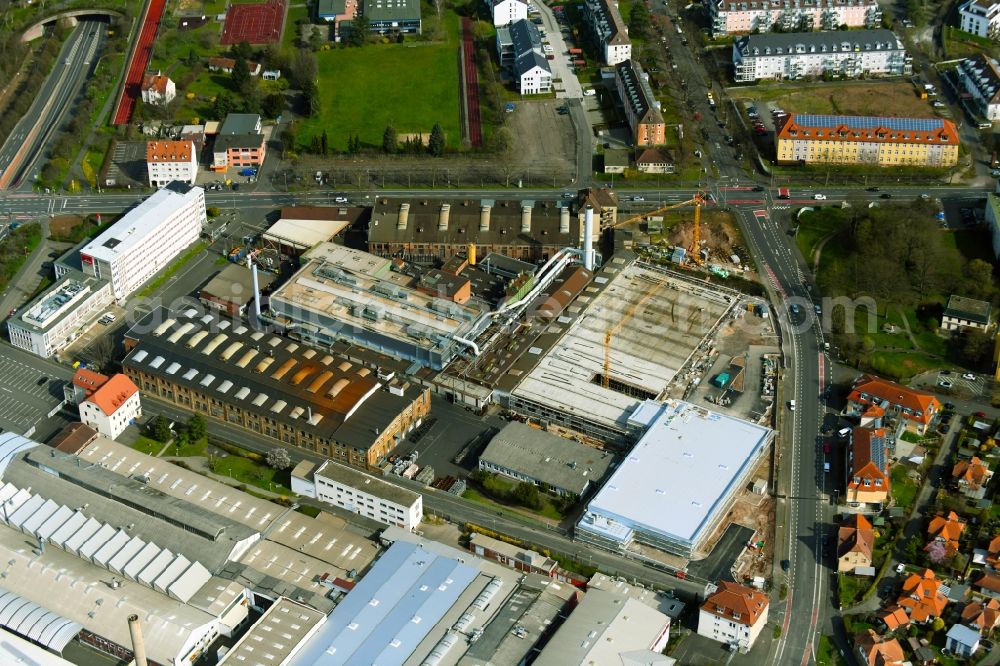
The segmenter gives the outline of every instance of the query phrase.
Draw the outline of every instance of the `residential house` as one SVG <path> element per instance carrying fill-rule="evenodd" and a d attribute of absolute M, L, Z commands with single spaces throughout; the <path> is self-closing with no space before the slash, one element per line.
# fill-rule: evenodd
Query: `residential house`
<path fill-rule="evenodd" d="M 768 32 L 774 30 L 788 32 L 817 30 L 834 31 L 844 24 L 849 28 L 876 28 L 881 26 L 882 12 L 877 0 L 859 0 L 848 3 L 841 0 L 817 0 L 813 2 L 792 4 L 781 0 L 711 0 L 707 3 L 711 24 L 711 30 L 714 36 Z"/>
<path fill-rule="evenodd" d="M 604 173 L 609 174 L 609 173 L 622 174 L 630 166 L 629 151 L 625 149 L 605 149 L 604 154 Z"/>
<path fill-rule="evenodd" d="M 996 39 L 1000 33 L 1000 2 L 994 2 L 978 0 L 968 0 L 959 6 L 959 26 L 961 30 L 983 38 Z"/>
<path fill-rule="evenodd" d="M 361 14 L 367 19 L 369 30 L 375 33 L 383 34 L 394 33 L 420 34 L 422 30 L 421 11 L 421 5 L 420 0 L 365 0 Z"/>
<path fill-rule="evenodd" d="M 266 151 L 266 143 L 260 116 L 256 114 L 233 114 L 228 115 L 220 127 L 214 144 L 212 171 L 224 171 L 228 168 L 237 168 L 263 165 Z"/>
<path fill-rule="evenodd" d="M 886 29 L 869 30 L 750 34 L 734 41 L 732 55 L 735 82 L 741 83 L 765 80 L 792 80 L 813 77 L 831 76 L 839 78 L 857 78 L 877 76 L 900 76 L 912 73 L 912 63 L 901 40 L 891 31 Z"/>
<path fill-rule="evenodd" d="M 875 538 L 874 530 L 867 518 L 860 514 L 853 514 L 842 524 L 838 531 L 838 572 L 852 572 L 861 567 L 872 567 L 872 556 Z"/>
<path fill-rule="evenodd" d="M 657 148 L 647 148 L 636 159 L 636 166 L 638 171 L 643 173 L 664 174 L 669 174 L 674 172 L 675 168 L 675 160 L 671 154 L 665 150 Z"/>
<path fill-rule="evenodd" d="M 262 73 L 262 79 L 268 81 L 275 81 L 281 78 L 281 69 L 275 69 L 273 70 L 264 70 Z"/>
<path fill-rule="evenodd" d="M 962 623 L 967 626 L 975 628 L 983 635 L 988 635 L 994 631 L 1000 624 L 1000 602 L 993 597 L 984 603 L 979 601 L 970 602 L 962 611 L 961 616 Z"/>
<path fill-rule="evenodd" d="M 885 626 L 887 631 L 892 632 L 909 624 L 910 619 L 905 609 L 894 604 L 886 608 L 881 609 L 875 614 Z"/>
<path fill-rule="evenodd" d="M 358 0 L 317 0 L 317 16 L 319 20 L 328 24 L 333 24 L 334 30 L 333 38 L 335 42 L 340 42 L 350 28 L 352 21 L 358 16 L 360 4 Z"/>
<path fill-rule="evenodd" d="M 978 588 L 983 596 L 995 599 L 1000 598 L 1000 576 L 994 573 L 985 573 L 972 583 Z"/>
<path fill-rule="evenodd" d="M 660 106 L 648 84 L 648 76 L 643 71 L 638 62 L 626 59 L 615 66 L 615 75 L 616 87 L 623 104 L 631 132 L 631 139 L 636 146 L 652 146 L 665 144 L 665 123 L 660 110 Z"/>
<path fill-rule="evenodd" d="M 550 92 L 552 87 L 552 74 L 547 59 L 540 54 L 532 51 L 516 59 L 514 70 L 518 93 L 522 95 L 531 95 L 542 94 Z"/>
<path fill-rule="evenodd" d="M 992 569 L 1000 569 L 1000 536 L 995 536 L 989 543 L 985 560 L 988 567 Z"/>
<path fill-rule="evenodd" d="M 906 166 L 943 167 L 954 166 L 958 161 L 960 137 L 954 120 L 937 117 L 905 118 L 898 117 L 846 116 L 802 114 L 789 114 L 776 128 L 777 145 L 776 152 L 778 164 L 861 164 L 882 166 Z"/>
<path fill-rule="evenodd" d="M 178 181 L 193 185 L 196 181 L 198 169 L 196 148 L 192 141 L 159 140 L 161 141 L 147 141 L 146 162 L 149 184 L 153 187 L 164 187 L 171 182 Z"/>
<path fill-rule="evenodd" d="M 984 331 L 988 329 L 990 324 L 991 306 L 990 302 L 955 295 L 951 295 L 942 316 L 941 329 L 947 331 L 954 331 L 964 328 L 974 329 Z"/>
<path fill-rule="evenodd" d="M 906 610 L 912 623 L 926 623 L 942 615 L 949 601 L 941 588 L 943 583 L 937 578 L 932 570 L 927 569 L 921 573 L 913 573 L 903 583 L 901 596 L 897 599 L 897 605 Z"/>
<path fill-rule="evenodd" d="M 145 104 L 156 105 L 164 105 L 168 104 L 176 98 L 176 88 L 175 84 L 169 77 L 158 72 L 155 74 L 145 74 L 141 86 L 141 98 Z"/>
<path fill-rule="evenodd" d="M 993 475 L 993 471 L 975 455 L 969 460 L 961 460 L 953 467 L 952 476 L 961 492 L 967 497 L 975 499 L 981 499 L 985 497 L 986 489 Z"/>
<path fill-rule="evenodd" d="M 528 16 L 528 4 L 527 0 L 486 0 L 487 4 L 490 8 L 494 25 L 496 27 L 506 26 L 520 20 L 526 20 Z"/>
<path fill-rule="evenodd" d="M 856 647 L 861 664 L 868 666 L 902 666 L 904 657 L 902 648 L 897 639 L 880 636 L 873 629 L 869 629 L 865 632 L 857 634 L 854 638 Z"/>
<path fill-rule="evenodd" d="M 551 90 L 551 69 L 544 55 L 540 34 L 536 25 L 524 18 L 505 26 L 498 28 L 496 40 L 498 56 L 501 66 L 508 68 L 514 75 L 516 87 L 522 95 L 544 93 Z"/>
<path fill-rule="evenodd" d="M 78 405 L 81 422 L 108 438 L 115 439 L 132 423 L 142 416 L 142 411 L 138 387 L 126 375 L 119 373 L 111 377 L 84 369 L 77 369 L 72 381 L 72 402 Z"/>
<path fill-rule="evenodd" d="M 944 542 L 946 549 L 947 556 L 952 556 L 958 552 L 959 548 L 959 540 L 966 526 L 959 518 L 955 511 L 950 511 L 947 516 L 936 516 L 931 519 L 928 529 L 928 535 L 932 542 Z"/>
<path fill-rule="evenodd" d="M 985 52 L 974 57 L 963 60 L 955 70 L 959 82 L 971 99 L 971 103 L 977 113 L 984 118 L 992 122 L 1000 121 L 1000 63 Z"/>
<path fill-rule="evenodd" d="M 941 407 L 937 399 L 932 395 L 894 382 L 870 375 L 862 375 L 855 383 L 847 399 L 847 415 L 859 416 L 867 411 L 871 405 L 877 405 L 887 415 L 892 415 L 901 419 L 906 429 L 920 435 L 926 434 L 931 422 Z"/>
<path fill-rule="evenodd" d="M 604 61 L 607 66 L 614 66 L 631 58 L 632 52 L 631 42 L 628 36 L 628 31 L 619 11 L 617 3 L 612 0 L 585 0 L 583 7 L 583 18 L 592 31 L 601 50 Z"/>
<path fill-rule="evenodd" d="M 945 649 L 952 655 L 962 658 L 970 658 L 979 648 L 980 638 L 980 633 L 976 630 L 959 623 L 955 623 L 948 631 L 946 637 Z"/>
<path fill-rule="evenodd" d="M 768 615 L 768 597 L 759 591 L 733 582 L 721 581 L 717 590 L 706 599 L 700 610 L 698 625 L 698 634 L 737 648 L 744 652 L 749 651 L 766 623 Z"/>
<path fill-rule="evenodd" d="M 224 73 L 231 74 L 236 64 L 236 60 L 231 58 L 219 57 L 210 57 L 208 60 L 208 67 L 210 71 L 220 71 Z M 262 70 L 261 64 L 247 60 L 247 65 L 248 71 L 251 76 L 257 76 L 261 74 Z"/>
<path fill-rule="evenodd" d="M 891 442 L 885 428 L 859 428 L 852 428 L 850 445 L 846 447 L 848 472 L 845 499 L 850 504 L 865 505 L 876 512 L 889 501 L 890 493 L 889 447 Z"/>

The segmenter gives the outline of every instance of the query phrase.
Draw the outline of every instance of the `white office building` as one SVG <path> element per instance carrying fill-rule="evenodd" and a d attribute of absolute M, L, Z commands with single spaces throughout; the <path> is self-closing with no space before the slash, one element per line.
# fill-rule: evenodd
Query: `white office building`
<path fill-rule="evenodd" d="M 959 26 L 961 30 L 984 38 L 995 39 L 1000 33 L 1000 2 L 982 2 L 978 0 L 968 0 L 959 6 Z"/>
<path fill-rule="evenodd" d="M 754 34 L 738 38 L 733 45 L 734 80 L 739 83 L 752 82 L 760 80 L 790 80 L 828 75 L 839 78 L 853 78 L 879 76 L 900 76 L 912 73 L 912 64 L 900 39 L 889 29 L 827 32 Z"/>
<path fill-rule="evenodd" d="M 508 25 L 517 21 L 527 19 L 528 13 L 528 5 L 527 0 L 487 0 L 487 3 L 491 10 L 494 26 L 499 27 Z"/>
<path fill-rule="evenodd" d="M 712 33 L 716 36 L 723 35 L 760 33 L 773 31 L 791 32 L 819 30 L 834 31 L 845 25 L 849 28 L 878 28 L 881 24 L 882 12 L 877 0 L 815 0 L 808 2 L 797 0 L 710 0 L 707 4 L 710 15 Z"/>
<path fill-rule="evenodd" d="M 62 275 L 53 286 L 8 320 L 8 329 L 10 341 L 14 346 L 42 357 L 50 357 L 67 346 L 84 332 L 88 326 L 114 299 L 111 284 L 106 280 L 87 275 L 71 269 Z"/>
<path fill-rule="evenodd" d="M 149 184 L 153 187 L 163 187 L 172 182 L 177 181 L 193 185 L 196 181 L 198 169 L 196 149 L 192 140 L 159 140 L 147 142 L 147 154 L 146 159 Z"/>
<path fill-rule="evenodd" d="M 417 529 L 422 519 L 422 495 L 352 468 L 328 460 L 315 469 L 312 463 L 305 461 L 296 466 L 292 473 L 292 490 L 297 494 L 317 499 L 380 522 L 409 530 Z"/>
<path fill-rule="evenodd" d="M 611 0 L 586 0 L 583 7 L 584 18 L 599 43 L 606 66 L 613 66 L 621 62 L 631 59 L 632 48 L 627 29 L 619 11 L 616 3 Z"/>
<path fill-rule="evenodd" d="M 166 266 L 179 254 L 198 240 L 203 225 L 207 220 L 203 188 L 180 183 L 171 183 L 148 198 L 79 251 L 84 273 L 110 281 L 115 299 L 125 299 Z"/>

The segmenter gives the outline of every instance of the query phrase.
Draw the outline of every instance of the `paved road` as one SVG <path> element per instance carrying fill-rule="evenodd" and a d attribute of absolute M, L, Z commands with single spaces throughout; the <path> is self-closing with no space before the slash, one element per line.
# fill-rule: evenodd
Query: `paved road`
<path fill-rule="evenodd" d="M 62 387 L 71 380 L 73 372 L 69 367 L 35 356 L 4 343 L 0 343 L 0 377 L 4 378 L 0 386 L 0 429 L 36 437 L 40 440 L 45 440 L 66 424 L 66 420 L 56 415 L 52 417 L 47 417 L 62 401 Z M 49 378 L 42 384 L 38 384 L 42 377 Z"/>
<path fill-rule="evenodd" d="M 0 186 L 15 188 L 23 181 L 32 182 L 38 161 L 44 152 L 47 144 L 62 125 L 72 104 L 80 93 L 97 60 L 96 55 L 103 43 L 106 24 L 98 21 L 81 21 L 72 32 L 60 52 L 52 72 L 44 82 L 29 110 L 19 122 L 0 150 Z"/>

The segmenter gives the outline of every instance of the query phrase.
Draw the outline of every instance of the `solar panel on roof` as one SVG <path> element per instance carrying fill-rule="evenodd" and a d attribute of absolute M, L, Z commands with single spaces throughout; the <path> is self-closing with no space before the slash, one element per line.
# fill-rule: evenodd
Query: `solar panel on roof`
<path fill-rule="evenodd" d="M 932 131 L 943 129 L 944 123 L 942 119 L 936 118 L 898 118 L 867 116 L 845 116 L 802 114 L 795 116 L 795 121 L 799 126 L 813 127 L 834 128 L 844 125 L 854 128 L 863 129 L 873 129 L 880 128 L 904 131 Z"/>

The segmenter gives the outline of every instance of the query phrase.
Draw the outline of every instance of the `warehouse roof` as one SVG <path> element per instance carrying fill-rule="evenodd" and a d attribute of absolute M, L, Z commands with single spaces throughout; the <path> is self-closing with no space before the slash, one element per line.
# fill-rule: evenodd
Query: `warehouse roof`
<path fill-rule="evenodd" d="M 336 219 L 310 218 L 288 218 L 284 216 L 266 230 L 261 238 L 265 241 L 271 241 L 301 249 L 307 249 L 325 241 L 329 241 L 351 224 L 351 220 L 344 217 Z"/>
<path fill-rule="evenodd" d="M 165 219 L 190 202 L 200 200 L 202 204 L 202 212 L 204 216 L 204 189 L 175 181 L 158 190 L 137 206 L 125 214 L 113 225 L 95 238 L 81 250 L 81 256 L 109 262 L 127 252 L 134 246 L 144 241 L 146 236 L 161 225 Z"/>
<path fill-rule="evenodd" d="M 233 666 L 279 666 L 285 663 L 301 646 L 326 620 L 325 614 L 284 597 L 281 597 L 269 607 L 256 623 L 251 627 L 218 663 L 219 666 L 229 664 Z"/>
<path fill-rule="evenodd" d="M 315 471 L 314 476 L 323 477 L 352 488 L 357 489 L 384 500 L 406 507 L 410 506 L 420 498 L 420 494 L 397 485 L 335 462 L 331 460 L 327 460 Z"/>
<path fill-rule="evenodd" d="M 591 483 L 598 483 L 604 476 L 613 460 L 611 454 L 581 443 L 515 421 L 508 424 L 493 438 L 480 456 L 480 460 L 517 472 L 559 489 L 581 495 Z"/>
<path fill-rule="evenodd" d="M 270 333 L 252 330 L 240 323 L 228 322 L 211 313 L 202 314 L 193 309 L 176 313 L 160 307 L 134 325 L 126 337 L 138 342 L 123 362 L 124 367 L 159 377 L 169 382 L 190 387 L 215 399 L 241 404 L 244 409 L 255 408 L 262 415 L 360 450 L 368 450 L 377 438 L 415 399 L 416 388 L 403 397 L 384 390 L 369 368 Z"/>
<path fill-rule="evenodd" d="M 53 653 L 39 646 L 20 637 L 16 634 L 0 629 L 0 663 L 22 666 L 74 666 L 72 663 Z"/>
<path fill-rule="evenodd" d="M 229 264 L 218 273 L 200 290 L 199 295 L 202 298 L 210 297 L 217 300 L 243 305 L 250 303 L 254 300 L 252 273 L 244 264 Z M 258 287 L 263 290 L 268 288 L 275 280 L 277 276 L 269 272 L 258 270 Z"/>

